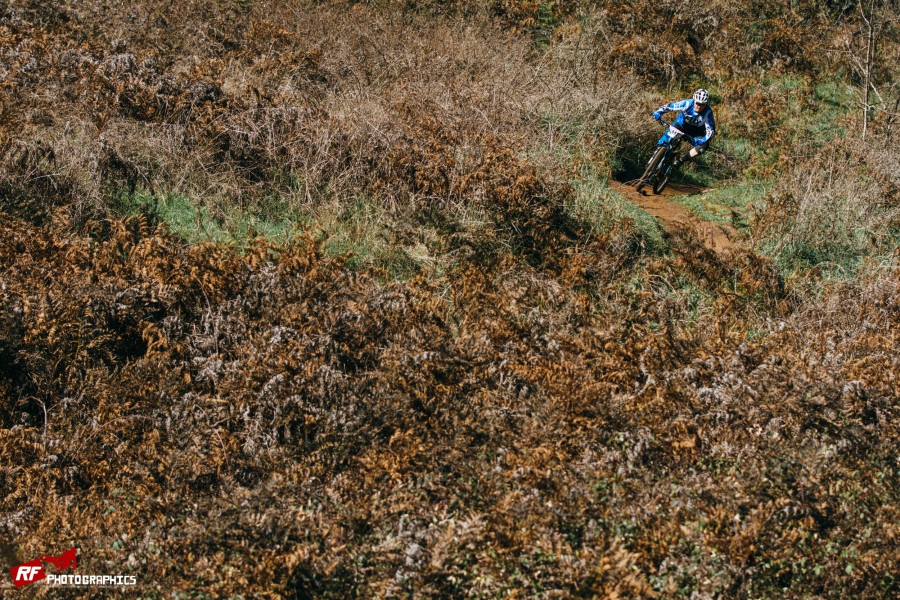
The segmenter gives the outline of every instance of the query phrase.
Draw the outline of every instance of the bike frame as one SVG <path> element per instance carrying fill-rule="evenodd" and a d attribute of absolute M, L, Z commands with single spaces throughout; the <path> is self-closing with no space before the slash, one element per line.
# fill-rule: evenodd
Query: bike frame
<path fill-rule="evenodd" d="M 678 149 L 677 148 L 680 143 L 687 135 L 685 132 L 679 129 L 673 124 L 671 124 L 663 120 L 660 120 L 661 123 L 667 127 L 667 129 L 674 129 L 678 135 L 672 137 L 669 141 L 664 144 L 668 150 Z"/>
<path fill-rule="evenodd" d="M 688 137 L 686 133 L 674 125 L 660 119 L 660 123 L 668 129 L 673 129 L 676 133 L 666 142 L 660 144 L 650 161 L 644 174 L 639 181 L 636 188 L 638 192 L 648 183 L 652 183 L 653 188 L 655 193 L 660 193 L 666 185 L 668 181 L 669 173 L 668 173 L 671 161 L 671 154 L 680 146 L 681 142 L 684 138 Z M 662 154 L 660 154 L 660 149 L 663 149 Z M 660 173 L 662 177 L 660 180 Z"/>

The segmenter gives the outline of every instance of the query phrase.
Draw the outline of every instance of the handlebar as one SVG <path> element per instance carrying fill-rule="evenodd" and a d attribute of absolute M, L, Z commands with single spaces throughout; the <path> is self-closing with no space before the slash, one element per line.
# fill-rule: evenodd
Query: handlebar
<path fill-rule="evenodd" d="M 674 124 L 671 124 L 664 120 L 660 118 L 658 121 L 664 126 L 668 128 L 669 127 L 671 127 L 683 135 L 687 136 L 687 134 L 683 131 L 674 126 Z"/>

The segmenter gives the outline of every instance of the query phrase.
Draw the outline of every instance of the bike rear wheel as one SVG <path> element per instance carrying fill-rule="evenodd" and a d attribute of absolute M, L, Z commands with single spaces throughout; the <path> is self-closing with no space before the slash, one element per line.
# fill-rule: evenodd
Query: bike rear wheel
<path fill-rule="evenodd" d="M 645 170 L 636 187 L 636 191 L 640 192 L 643 187 L 648 183 L 649 183 L 651 178 L 656 171 L 661 161 L 667 150 L 665 146 L 659 145 L 651 158 Z"/>

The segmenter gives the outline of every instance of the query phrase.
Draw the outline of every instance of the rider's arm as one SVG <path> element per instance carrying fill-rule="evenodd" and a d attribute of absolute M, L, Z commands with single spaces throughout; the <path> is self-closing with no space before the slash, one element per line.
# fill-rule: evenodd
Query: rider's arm
<path fill-rule="evenodd" d="M 697 138 L 697 143 L 702 144 L 710 140 L 714 137 L 715 133 L 715 122 L 713 114 L 711 110 L 708 111 L 708 116 L 704 118 L 705 131 L 705 135 L 701 138 Z"/>
<path fill-rule="evenodd" d="M 690 98 L 665 105 L 656 110 L 652 115 L 654 119 L 659 120 L 663 114 L 670 112 L 680 112 L 686 110 L 690 104 Z"/>

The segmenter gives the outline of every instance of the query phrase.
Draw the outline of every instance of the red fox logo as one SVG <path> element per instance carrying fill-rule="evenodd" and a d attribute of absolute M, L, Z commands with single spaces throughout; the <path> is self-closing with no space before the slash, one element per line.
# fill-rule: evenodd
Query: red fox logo
<path fill-rule="evenodd" d="M 40 561 L 52 563 L 56 568 L 56 574 L 71 567 L 74 571 L 77 567 L 76 547 L 72 547 L 71 549 L 66 551 L 59 557 L 44 555 L 40 557 Z"/>

